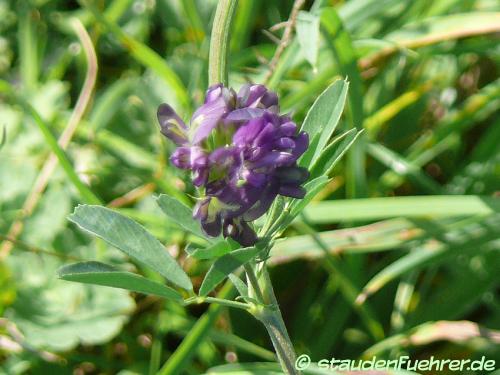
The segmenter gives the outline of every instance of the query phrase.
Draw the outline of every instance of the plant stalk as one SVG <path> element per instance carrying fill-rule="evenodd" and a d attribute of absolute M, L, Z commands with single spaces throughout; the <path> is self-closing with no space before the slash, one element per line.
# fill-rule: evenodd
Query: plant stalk
<path fill-rule="evenodd" d="M 228 69 L 227 65 L 228 59 L 231 23 L 236 10 L 237 0 L 219 0 L 214 18 L 211 36 L 210 44 L 209 63 L 208 70 L 209 86 L 219 83 L 223 83 L 226 87 L 228 84 Z"/>
<path fill-rule="evenodd" d="M 244 267 L 247 273 L 248 280 L 258 280 L 258 285 L 254 286 L 252 282 L 252 288 L 258 290 L 254 290 L 254 297 L 262 304 L 252 313 L 265 327 L 271 340 L 280 364 L 285 374 L 294 375 L 301 374 L 295 369 L 296 354 L 284 323 L 281 312 L 278 305 L 267 269 L 265 263 L 261 263 L 260 269 L 257 271 L 258 275 L 255 274 L 255 268 L 251 266 Z"/>

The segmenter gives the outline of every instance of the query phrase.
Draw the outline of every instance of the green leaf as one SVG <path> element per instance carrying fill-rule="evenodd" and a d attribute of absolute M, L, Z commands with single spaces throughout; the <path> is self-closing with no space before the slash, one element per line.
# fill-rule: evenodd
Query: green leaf
<path fill-rule="evenodd" d="M 73 222 L 83 229 L 101 238 L 113 246 L 121 250 L 131 257 L 143 263 L 159 273 L 168 280 L 182 288 L 188 290 L 192 290 L 192 285 L 190 279 L 175 260 L 170 255 L 162 244 L 139 224 L 132 220 L 105 207 L 99 206 L 80 205 L 76 208 L 74 213 L 69 216 L 69 220 Z"/>
<path fill-rule="evenodd" d="M 195 234 L 195 235 L 213 242 L 213 239 L 210 239 L 203 233 L 199 222 L 192 218 L 193 213 L 191 209 L 176 199 L 166 194 L 162 194 L 156 198 L 158 204 L 162 210 L 170 219 L 189 232 Z"/>
<path fill-rule="evenodd" d="M 139 275 L 132 273 L 118 270 L 113 267 L 103 263 L 92 261 L 66 265 L 58 270 L 59 278 L 65 280 L 111 287 L 125 289 L 136 292 L 158 296 L 180 302 L 184 301 L 181 294 L 171 288 L 156 282 L 147 279 Z"/>
<path fill-rule="evenodd" d="M 226 240 L 222 240 L 212 245 L 207 247 L 194 250 L 189 254 L 194 258 L 200 260 L 207 260 L 211 259 L 218 258 L 230 252 L 234 247 Z"/>
<path fill-rule="evenodd" d="M 232 272 L 236 269 L 249 261 L 257 255 L 262 249 L 255 247 L 249 247 L 236 250 L 216 260 L 207 273 L 200 289 L 199 293 L 201 296 L 205 296 L 209 293 Z"/>
<path fill-rule="evenodd" d="M 310 167 L 311 179 L 322 175 L 329 176 L 333 169 L 338 162 L 355 141 L 362 132 L 355 129 L 350 129 L 350 130 L 333 139 L 313 165 Z"/>
<path fill-rule="evenodd" d="M 308 12 L 300 11 L 298 14 L 296 22 L 297 37 L 302 53 L 308 62 L 316 69 L 320 40 L 320 20 L 318 16 Z"/>
<path fill-rule="evenodd" d="M 229 278 L 242 297 L 248 297 L 249 294 L 247 285 L 237 276 L 236 275 L 231 273 L 230 275 L 229 273 Z"/>
<path fill-rule="evenodd" d="M 349 85 L 347 81 L 339 79 L 332 83 L 316 100 L 307 114 L 303 124 L 301 130 L 307 132 L 309 136 L 310 142 L 309 148 L 300 159 L 299 165 L 306 167 L 315 162 L 332 135 L 337 125 L 343 111 Z"/>

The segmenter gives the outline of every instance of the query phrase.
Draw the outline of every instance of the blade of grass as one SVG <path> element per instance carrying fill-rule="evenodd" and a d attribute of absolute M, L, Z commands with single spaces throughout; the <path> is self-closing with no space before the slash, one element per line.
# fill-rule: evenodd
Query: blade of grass
<path fill-rule="evenodd" d="M 222 309 L 222 306 L 218 304 L 212 304 L 208 309 L 208 311 L 201 316 L 174 352 L 160 370 L 158 375 L 163 375 L 180 374 L 186 367 L 188 363 L 195 354 L 201 343 L 207 338 L 210 333 L 211 328 L 214 324 Z M 230 282 L 226 282 L 217 295 L 217 298 L 224 299 L 230 299 L 234 294 L 234 290 Z"/>
<path fill-rule="evenodd" d="M 439 228 L 435 222 L 429 225 L 425 230 L 430 230 L 445 234 L 445 237 L 440 239 L 442 242 L 430 241 L 422 246 L 416 247 L 413 251 L 392 263 L 381 271 L 371 279 L 363 289 L 363 292 L 356 298 L 356 304 L 363 304 L 367 297 L 375 293 L 394 279 L 403 275 L 411 270 L 415 271 L 424 267 L 430 264 L 436 265 L 441 263 L 452 256 L 463 253 L 473 252 L 477 252 L 480 247 L 498 238 L 499 233 L 498 226 L 498 214 L 479 222 L 472 223 L 452 232 Z"/>
<path fill-rule="evenodd" d="M 240 350 L 259 357 L 265 360 L 272 361 L 276 361 L 275 355 L 273 352 L 231 333 L 224 332 L 214 327 L 209 331 L 208 338 L 212 341 L 219 344 L 231 345 Z M 194 320 L 183 319 L 177 318 L 169 327 L 169 329 L 184 336 L 191 330 L 196 323 Z"/>
<path fill-rule="evenodd" d="M 364 58 L 360 62 L 360 68 L 366 69 L 377 64 L 402 48 L 407 48 L 412 49 L 419 48 L 444 41 L 497 32 L 500 31 L 500 12 L 471 12 L 462 14 L 454 14 L 438 17 L 433 17 L 411 23 L 396 31 L 388 35 L 383 39 L 395 43 L 395 45 L 389 45 L 374 53 Z"/>
<path fill-rule="evenodd" d="M 19 21 L 18 34 L 20 69 L 20 73 L 22 82 L 25 89 L 29 92 L 34 90 L 37 84 L 39 72 L 39 62 L 38 53 L 39 49 L 37 43 L 37 23 L 34 17 L 33 10 L 28 2 L 18 2 Z"/>
<path fill-rule="evenodd" d="M 318 224 L 326 224 L 349 221 L 362 221 L 382 219 L 397 217 L 429 217 L 438 218 L 460 216 L 487 215 L 500 212 L 500 198 L 484 196 L 450 195 L 438 195 L 436 196 L 406 196 L 344 200 L 317 202 L 309 205 L 304 211 L 311 223 Z"/>
<path fill-rule="evenodd" d="M 432 88 L 432 84 L 429 81 L 412 90 L 406 92 L 381 108 L 375 113 L 365 119 L 364 128 L 367 129 L 368 135 L 371 139 L 375 139 L 382 128 L 386 123 L 404 109 L 417 101 L 428 91 Z"/>
<path fill-rule="evenodd" d="M 345 272 L 343 267 L 336 256 L 332 255 L 328 245 L 324 243 L 318 233 L 306 223 L 297 223 L 296 226 L 309 234 L 318 247 L 322 250 L 327 261 L 326 265 L 330 272 L 336 275 L 342 295 L 347 301 L 356 311 L 375 341 L 380 340 L 384 337 L 384 331 L 371 306 L 365 306 L 366 308 L 357 309 L 357 306 L 354 302 L 358 294 L 357 293 L 358 288 L 352 283 L 348 273 Z"/>
<path fill-rule="evenodd" d="M 474 311 L 484 303 L 485 297 L 495 293 L 495 289 L 498 284 L 498 270 L 500 266 L 500 259 L 497 252 L 492 251 L 478 256 L 474 254 L 461 260 L 457 259 L 446 266 L 446 277 L 442 278 L 442 273 L 438 274 L 439 282 L 439 288 L 435 287 L 436 279 L 429 281 L 428 294 L 421 286 L 417 292 L 425 303 L 420 303 L 416 306 L 408 317 L 407 327 L 430 321 L 435 319 L 436 307 L 439 306 L 439 318 L 444 319 L 458 319 Z M 440 301 L 446 301 L 446 304 L 440 304 Z"/>
<path fill-rule="evenodd" d="M 162 57 L 149 47 L 129 36 L 115 23 L 99 10 L 92 0 L 79 0 L 80 4 L 91 12 L 97 21 L 104 26 L 119 40 L 123 47 L 129 51 L 132 57 L 145 66 L 149 68 L 161 77 L 174 91 L 175 95 L 183 109 L 188 113 L 191 106 L 191 101 L 187 90 L 181 80 L 171 67 L 166 62 Z"/>
<path fill-rule="evenodd" d="M 435 131 L 431 132 L 427 132 L 422 135 L 409 147 L 409 151 L 407 157 L 415 167 L 420 167 L 431 161 L 435 157 L 456 144 L 456 137 L 480 121 L 496 111 L 500 102 L 500 79 L 499 79 L 484 87 L 476 94 L 470 96 L 458 110 L 452 112 L 441 120 L 435 127 Z M 392 171 L 387 171 L 381 176 L 380 180 L 384 182 L 387 187 L 392 188 L 398 187 L 404 180 L 403 176 L 397 174 Z"/>
<path fill-rule="evenodd" d="M 256 16 L 261 6 L 261 0 L 239 0 L 237 7 L 233 30 L 230 43 L 231 51 L 238 51 L 247 46 Z"/>
<path fill-rule="evenodd" d="M 440 185 L 432 179 L 416 165 L 395 152 L 378 143 L 372 143 L 368 145 L 368 151 L 370 155 L 399 175 L 408 177 L 413 182 L 428 193 L 435 194 L 439 194 L 442 189 Z"/>
<path fill-rule="evenodd" d="M 204 40 L 206 31 L 205 26 L 198 11 L 198 9 L 195 0 L 183 0 L 180 2 L 185 16 L 190 24 L 190 29 L 188 29 L 189 34 L 188 38 L 200 43 Z"/>
<path fill-rule="evenodd" d="M 441 321 L 425 323 L 412 329 L 408 332 L 390 337 L 374 345 L 363 353 L 363 358 L 371 358 L 392 348 L 398 347 L 420 346 L 439 341 L 445 340 L 458 343 L 463 343 L 476 338 L 482 338 L 488 341 L 492 344 L 497 345 L 500 343 L 500 331 L 491 330 L 480 327 L 476 322 L 465 321 Z"/>
<path fill-rule="evenodd" d="M 362 101 L 363 95 L 363 90 L 361 77 L 358 70 L 356 54 L 352 44 L 351 37 L 344 27 L 343 23 L 334 8 L 324 8 L 321 13 L 321 28 L 328 47 L 331 49 L 338 63 L 340 72 L 347 77 L 350 83 L 350 88 L 348 94 L 348 118 L 351 128 L 355 128 L 362 129 L 364 118 L 364 113 Z M 347 196 L 353 198 L 361 197 L 366 195 L 365 148 L 365 143 L 364 136 L 361 136 L 349 151 L 347 155 L 347 174 L 346 178 Z"/>

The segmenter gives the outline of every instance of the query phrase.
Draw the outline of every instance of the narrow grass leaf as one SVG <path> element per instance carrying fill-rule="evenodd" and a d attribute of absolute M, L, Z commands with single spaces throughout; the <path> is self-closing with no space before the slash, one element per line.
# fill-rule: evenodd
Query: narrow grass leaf
<path fill-rule="evenodd" d="M 414 183 L 429 193 L 434 194 L 440 193 L 442 189 L 440 185 L 431 178 L 416 165 L 402 156 L 378 143 L 373 143 L 368 145 L 368 150 L 371 156 L 373 157 L 381 163 L 385 165 L 398 175 L 406 176 Z"/>
<path fill-rule="evenodd" d="M 189 109 L 191 104 L 189 95 L 186 88 L 181 80 L 171 67 L 168 65 L 164 59 L 148 46 L 136 40 L 124 32 L 121 28 L 98 9 L 92 0 L 80 0 L 79 2 L 92 13 L 96 20 L 114 34 L 121 43 L 123 47 L 129 51 L 132 57 L 140 63 L 154 71 L 160 77 L 172 88 L 184 109 Z"/>
<path fill-rule="evenodd" d="M 360 199 L 327 201 L 314 203 L 305 208 L 304 212 L 310 222 L 316 224 L 326 224 L 357 220 L 362 221 L 382 219 L 397 217 L 427 217 L 437 218 L 479 215 L 486 215 L 500 212 L 500 198 L 481 196 L 440 195 L 436 196 L 419 196 L 370 198 Z"/>
<path fill-rule="evenodd" d="M 364 358 L 369 358 L 395 348 L 405 348 L 411 346 L 418 346 L 427 345 L 435 342 L 446 341 L 462 344 L 481 338 L 494 346 L 500 344 L 500 331 L 488 329 L 480 326 L 477 323 L 465 320 L 459 321 L 445 321 L 441 320 L 424 323 L 402 334 L 395 335 L 377 343 L 363 353 Z"/>
<path fill-rule="evenodd" d="M 339 67 L 340 73 L 349 79 L 350 85 L 348 96 L 349 99 L 348 104 L 347 119 L 351 128 L 355 128 L 362 129 L 364 121 L 364 112 L 363 99 L 364 95 L 362 79 L 358 67 L 357 55 L 350 35 L 336 11 L 332 6 L 321 10 L 321 29 L 327 46 L 331 51 L 338 63 Z M 347 192 L 348 197 L 353 198 L 361 197 L 366 195 L 366 175 L 365 166 L 366 162 L 365 151 L 365 142 L 362 136 L 361 138 L 351 149 L 348 155 L 347 163 L 348 165 L 346 178 Z"/>
<path fill-rule="evenodd" d="M 482 246 L 497 239 L 500 232 L 498 224 L 500 216 L 495 215 L 480 222 L 476 222 L 455 230 L 446 232 L 441 229 L 437 235 L 440 236 L 440 232 L 446 233 L 440 239 L 442 242 L 431 241 L 414 249 L 409 254 L 402 257 L 389 265 L 383 269 L 372 278 L 363 289 L 363 292 L 358 296 L 357 303 L 362 303 L 370 295 L 379 290 L 393 280 L 410 271 L 414 271 L 422 268 L 430 264 L 436 266 L 452 256 L 464 253 L 479 253 Z M 431 231 L 437 231 L 438 229 L 435 223 L 427 226 L 426 230 Z"/>

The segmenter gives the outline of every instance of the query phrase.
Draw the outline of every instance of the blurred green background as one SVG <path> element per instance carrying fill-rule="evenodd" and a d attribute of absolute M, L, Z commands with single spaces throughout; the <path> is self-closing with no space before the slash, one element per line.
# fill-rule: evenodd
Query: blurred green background
<path fill-rule="evenodd" d="M 324 189 L 273 251 L 271 275 L 289 331 L 298 353 L 308 353 L 314 361 L 324 358 L 395 358 L 406 353 L 413 358 L 495 359 L 500 365 L 500 255 L 500 145 L 500 78 L 500 6 L 496 0 L 388 0 L 306 1 L 295 20 L 295 29 L 283 51 L 274 57 L 294 1 L 270 0 L 239 0 L 233 27 L 230 60 L 230 83 L 236 88 L 248 81 L 267 84 L 279 93 L 282 112 L 291 112 L 300 124 L 315 98 L 336 78 L 349 78 L 348 106 L 340 128 L 365 128 L 364 136 L 336 168 L 334 181 Z M 78 231 L 65 218 L 78 203 L 103 203 L 141 222 L 175 254 L 198 286 L 209 265 L 186 257 L 187 235 L 162 215 L 151 197 L 164 191 L 191 205 L 189 177 L 168 165 L 172 145 L 161 137 L 156 119 L 156 106 L 167 101 L 186 118 L 202 100 L 206 86 L 210 29 L 216 1 L 188 0 L 18 0 L 0 0 L 0 314 L 0 374 L 155 374 L 206 309 L 202 306 L 187 309 L 150 297 L 56 280 L 56 268 L 75 260 L 98 259 L 157 278 L 107 245 Z M 243 312 L 222 310 L 184 365 L 182 374 L 198 374 L 223 363 L 272 361 L 274 357 L 264 327 Z M 67 161 L 50 169 L 52 150 Z M 97 59 L 96 72 L 91 61 L 94 48 Z M 54 143 L 61 136 L 61 148 Z"/>

